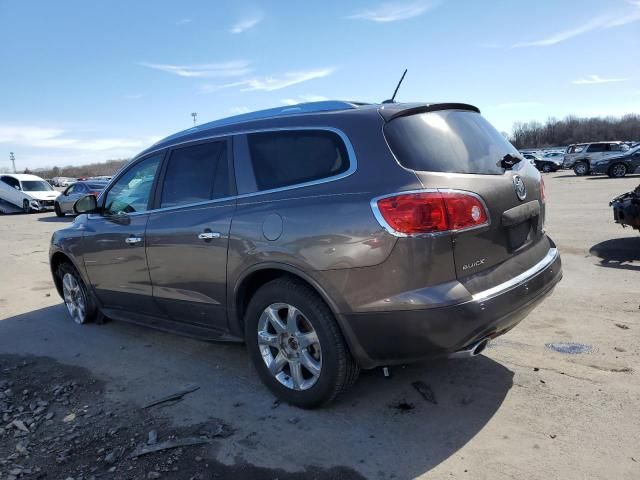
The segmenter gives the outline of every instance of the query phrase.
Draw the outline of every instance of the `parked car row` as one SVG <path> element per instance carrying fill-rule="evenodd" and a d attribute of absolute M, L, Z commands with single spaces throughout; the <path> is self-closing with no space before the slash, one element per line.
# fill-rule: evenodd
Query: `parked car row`
<path fill-rule="evenodd" d="M 70 183 L 63 192 L 56 191 L 50 183 L 39 177 L 29 174 L 5 174 L 0 177 L 0 200 L 20 208 L 25 212 L 54 210 L 56 214 L 61 217 L 69 213 L 73 213 L 73 206 L 78 199 L 87 195 L 99 195 L 109 182 L 99 180 L 77 181 Z"/>
<path fill-rule="evenodd" d="M 553 151 L 542 154 L 534 151 L 524 151 L 520 153 L 540 170 L 547 173 L 556 171 L 561 168 L 568 169 L 573 169 L 577 176 L 583 176 L 593 174 L 606 174 L 613 178 L 619 178 L 631 173 L 637 172 L 640 168 L 640 144 L 629 142 L 594 142 L 569 145 L 564 152 Z"/>

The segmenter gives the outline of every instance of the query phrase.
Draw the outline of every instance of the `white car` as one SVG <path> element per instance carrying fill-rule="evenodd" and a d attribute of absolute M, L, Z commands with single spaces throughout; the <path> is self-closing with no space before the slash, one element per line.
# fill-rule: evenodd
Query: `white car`
<path fill-rule="evenodd" d="M 54 208 L 55 199 L 60 195 L 60 192 L 54 190 L 49 183 L 37 176 L 28 174 L 4 174 L 0 176 L 0 199 L 22 208 L 24 212 L 51 210 Z"/>

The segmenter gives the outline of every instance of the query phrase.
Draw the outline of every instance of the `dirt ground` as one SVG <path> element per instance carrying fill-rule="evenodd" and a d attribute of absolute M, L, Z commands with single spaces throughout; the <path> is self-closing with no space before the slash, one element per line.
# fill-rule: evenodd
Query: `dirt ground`
<path fill-rule="evenodd" d="M 243 346 L 210 344 L 118 322 L 80 327 L 71 322 L 51 282 L 47 257 L 50 234 L 72 219 L 57 219 L 53 213 L 0 216 L 0 478 L 107 479 L 149 478 L 344 479 L 472 478 L 477 479 L 640 479 L 640 234 L 613 224 L 608 200 L 640 184 L 640 175 L 620 180 L 603 177 L 576 177 L 571 171 L 545 175 L 548 199 L 547 230 L 558 245 L 563 259 L 564 279 L 551 296 L 513 331 L 493 343 L 481 356 L 466 360 L 442 360 L 391 369 L 392 378 L 384 378 L 380 370 L 364 373 L 354 388 L 326 410 L 305 411 L 275 402 L 253 372 Z M 178 400 L 144 408 L 149 403 L 188 386 L 200 387 Z M 585 345 L 583 353 L 571 354 L 555 352 L 546 345 L 569 342 Z M 411 384 L 422 380 L 433 392 L 434 402 L 426 401 Z M 132 458 L 136 453 L 167 446 L 174 447 Z"/>

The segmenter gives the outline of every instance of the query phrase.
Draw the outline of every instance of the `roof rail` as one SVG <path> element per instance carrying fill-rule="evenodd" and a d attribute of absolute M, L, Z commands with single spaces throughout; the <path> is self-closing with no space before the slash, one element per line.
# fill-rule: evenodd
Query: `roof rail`
<path fill-rule="evenodd" d="M 217 120 L 200 125 L 195 129 L 206 129 L 238 123 L 275 117 L 285 115 L 309 113 L 352 109 L 357 108 L 358 104 L 344 101 L 332 101 L 323 101 L 303 103 L 288 106 L 272 108 L 233 116 Z"/>
<path fill-rule="evenodd" d="M 188 134 L 219 127 L 245 122 L 282 116 L 309 113 L 335 111 L 351 109 L 357 108 L 366 104 L 358 102 L 351 102 L 331 100 L 322 101 L 302 103 L 288 106 L 272 108 L 253 112 L 245 113 L 208 122 L 177 133 L 169 136 L 156 143 L 156 145 Z"/>

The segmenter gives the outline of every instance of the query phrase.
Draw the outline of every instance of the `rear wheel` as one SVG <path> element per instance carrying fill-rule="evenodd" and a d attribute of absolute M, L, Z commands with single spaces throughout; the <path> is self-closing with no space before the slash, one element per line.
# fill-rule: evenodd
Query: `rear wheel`
<path fill-rule="evenodd" d="M 58 269 L 58 275 L 62 282 L 63 298 L 68 311 L 71 317 L 76 323 L 81 324 L 90 322 L 95 319 L 97 311 L 95 304 L 82 279 L 74 266 L 69 263 L 62 263 Z"/>
<path fill-rule="evenodd" d="M 331 402 L 336 396 L 354 383 L 359 373 L 359 368 L 353 359 L 332 313 L 325 303 L 310 287 L 294 279 L 282 278 L 271 281 L 259 289 L 250 301 L 245 318 L 245 335 L 250 355 L 262 381 L 280 400 L 304 408 L 316 408 Z"/>
<path fill-rule="evenodd" d="M 31 211 L 29 200 L 25 199 L 23 201 L 23 212 L 26 213 L 30 213 Z"/>
<path fill-rule="evenodd" d="M 621 163 L 617 163 L 610 167 L 608 173 L 609 177 L 616 178 L 620 178 L 624 177 L 627 173 L 627 169 L 628 170 L 626 165 Z"/>
<path fill-rule="evenodd" d="M 64 217 L 65 215 L 65 214 L 61 209 L 60 205 L 57 203 L 55 203 L 54 207 L 55 213 L 57 217 Z"/>
<path fill-rule="evenodd" d="M 589 169 L 588 166 L 585 162 L 577 162 L 574 166 L 574 171 L 577 176 L 583 176 L 587 174 Z"/>

